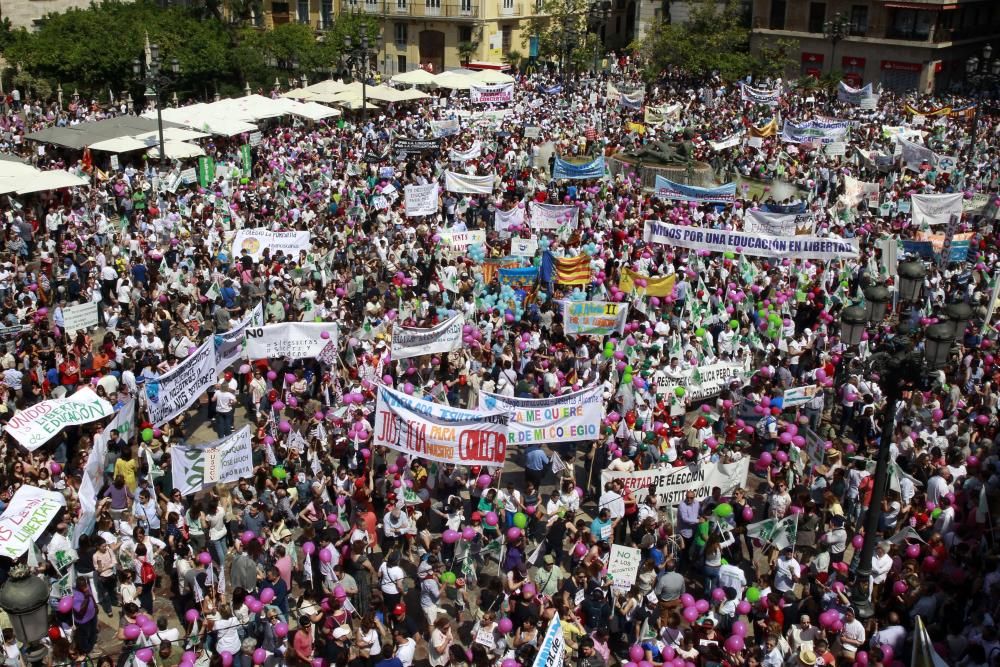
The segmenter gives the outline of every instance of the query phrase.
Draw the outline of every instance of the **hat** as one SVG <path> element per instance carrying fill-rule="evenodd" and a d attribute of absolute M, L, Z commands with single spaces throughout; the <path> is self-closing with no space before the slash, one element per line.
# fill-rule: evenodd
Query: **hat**
<path fill-rule="evenodd" d="M 482 514 L 478 511 L 474 511 L 472 514 L 471 519 L 474 522 L 483 520 L 482 519 Z"/>
<path fill-rule="evenodd" d="M 425 577 L 433 575 L 434 568 L 431 564 L 424 560 L 419 566 L 417 570 L 418 577 Z"/>
<path fill-rule="evenodd" d="M 553 556 L 550 554 L 546 554 L 543 558 L 543 562 L 546 564 L 555 564 L 555 560 Z"/>
<path fill-rule="evenodd" d="M 332 631 L 332 635 L 334 639 L 345 639 L 350 636 L 350 631 L 347 627 L 339 626 Z"/>
<path fill-rule="evenodd" d="M 283 521 L 275 530 L 273 530 L 269 538 L 272 544 L 276 544 L 292 536 L 291 532 L 285 525 Z"/>
<path fill-rule="evenodd" d="M 844 517 L 838 515 L 831 518 L 831 523 L 836 527 L 841 527 L 844 525 L 845 521 Z"/>
<path fill-rule="evenodd" d="M 798 658 L 799 662 L 803 665 L 815 665 L 817 660 L 815 653 L 811 650 L 807 648 L 803 648 L 800 652 Z"/>

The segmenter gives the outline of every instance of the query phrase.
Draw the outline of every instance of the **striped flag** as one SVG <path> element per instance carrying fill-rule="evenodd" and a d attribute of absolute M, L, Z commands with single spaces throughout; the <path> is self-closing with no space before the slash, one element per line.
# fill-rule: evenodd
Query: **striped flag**
<path fill-rule="evenodd" d="M 555 264 L 556 282 L 569 285 L 589 285 L 591 281 L 590 258 L 588 255 L 584 254 L 573 258 L 554 258 Z"/>

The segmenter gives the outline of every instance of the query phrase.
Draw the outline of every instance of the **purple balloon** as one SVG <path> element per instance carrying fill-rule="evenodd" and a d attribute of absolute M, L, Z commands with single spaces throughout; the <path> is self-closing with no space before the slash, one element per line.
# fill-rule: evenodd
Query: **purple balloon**
<path fill-rule="evenodd" d="M 503 634 L 507 634 L 511 632 L 513 628 L 513 623 L 509 617 L 503 617 L 498 621 L 497 625 L 497 629 Z"/>

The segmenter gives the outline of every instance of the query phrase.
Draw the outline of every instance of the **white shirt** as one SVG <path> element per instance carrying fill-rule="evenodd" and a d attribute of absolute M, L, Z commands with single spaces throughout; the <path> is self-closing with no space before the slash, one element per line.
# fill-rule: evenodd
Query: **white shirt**
<path fill-rule="evenodd" d="M 414 638 L 406 638 L 405 642 L 397 648 L 395 656 L 401 661 L 403 667 L 410 667 L 414 660 L 416 645 Z"/>
<path fill-rule="evenodd" d="M 778 591 L 785 592 L 791 591 L 794 586 L 794 579 L 801 577 L 801 567 L 795 559 L 790 557 L 788 558 L 779 557 L 775 566 L 775 572 L 774 583 L 775 587 Z"/>

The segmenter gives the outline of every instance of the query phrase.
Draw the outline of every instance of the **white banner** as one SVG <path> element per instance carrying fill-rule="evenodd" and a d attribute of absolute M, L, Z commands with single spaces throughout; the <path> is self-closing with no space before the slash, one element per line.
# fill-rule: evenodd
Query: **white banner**
<path fill-rule="evenodd" d="M 627 593 L 635 583 L 642 560 L 642 553 L 640 549 L 612 543 L 607 568 L 608 574 L 612 580 L 612 590 L 621 594 Z"/>
<path fill-rule="evenodd" d="M 89 329 L 98 325 L 98 305 L 95 301 L 68 307 L 63 309 L 64 327 L 65 331 L 68 336 L 72 336 L 76 331 Z"/>
<path fill-rule="evenodd" d="M 232 251 L 234 259 L 241 257 L 244 250 L 255 261 L 260 259 L 265 249 L 270 249 L 270 255 L 272 259 L 278 250 L 282 251 L 285 256 L 290 256 L 297 260 L 301 251 L 307 251 L 311 248 L 310 231 L 300 231 L 278 232 L 263 228 L 243 229 L 237 230 L 233 239 L 233 246 Z"/>
<path fill-rule="evenodd" d="M 482 152 L 482 143 L 477 139 L 470 148 L 464 151 L 460 151 L 453 149 L 449 151 L 449 159 L 454 162 L 464 162 L 472 160 L 481 156 Z"/>
<path fill-rule="evenodd" d="M 901 150 L 902 159 L 905 167 L 910 170 L 919 173 L 924 162 L 933 168 L 937 163 L 937 155 L 930 149 L 924 146 L 906 139 L 901 135 L 894 138 Z"/>
<path fill-rule="evenodd" d="M 462 254 L 472 245 L 481 245 L 486 243 L 486 234 L 484 230 L 460 231 L 442 230 L 440 233 L 441 239 L 441 243 L 446 249 L 446 251 L 452 254 Z"/>
<path fill-rule="evenodd" d="M 776 236 L 809 236 L 815 234 L 815 216 L 811 213 L 802 213 L 798 214 L 790 213 L 767 212 L 759 210 L 749 210 L 744 221 L 743 232 Z"/>
<path fill-rule="evenodd" d="M 429 354 L 445 353 L 460 349 L 462 345 L 463 327 L 465 323 L 464 317 L 460 314 L 432 328 L 426 329 L 408 328 L 400 326 L 393 326 L 391 348 L 392 358 L 398 360 Z"/>
<path fill-rule="evenodd" d="M 531 226 L 536 229 L 545 230 L 555 230 L 567 225 L 574 229 L 578 226 L 579 208 L 575 206 L 546 204 L 535 202 L 529 202 L 529 209 L 531 220 Z M 569 219 L 566 218 L 569 213 Z"/>
<path fill-rule="evenodd" d="M 694 402 L 717 396 L 735 380 L 740 382 L 742 387 L 753 373 L 746 370 L 742 364 L 720 362 L 669 374 L 663 371 L 657 371 L 651 378 L 652 387 L 656 395 L 661 396 L 675 393 L 678 386 L 685 389 L 684 397 Z"/>
<path fill-rule="evenodd" d="M 818 385 L 813 384 L 804 386 L 785 389 L 783 393 L 782 409 L 786 409 L 793 408 L 810 402 L 820 390 Z"/>
<path fill-rule="evenodd" d="M 562 302 L 562 309 L 564 333 L 568 335 L 587 335 L 602 336 L 623 332 L 629 309 L 629 304 L 603 301 L 571 301 L 567 300 Z"/>
<path fill-rule="evenodd" d="M 487 84 L 474 84 L 469 88 L 470 102 L 474 104 L 481 103 L 508 103 L 512 101 L 514 90 L 514 82 L 507 83 Z"/>
<path fill-rule="evenodd" d="M 97 494 L 104 484 L 104 475 L 110 435 L 114 432 L 118 432 L 124 441 L 128 442 L 135 425 L 136 401 L 133 397 L 118 410 L 112 421 L 99 433 L 95 435 L 93 447 L 89 450 L 78 494 L 79 501 L 83 511 L 92 513 L 96 512 Z"/>
<path fill-rule="evenodd" d="M 213 338 L 209 338 L 192 354 L 158 378 L 147 381 L 145 386 L 146 404 L 149 420 L 155 425 L 163 424 L 185 410 L 216 382 L 216 358 Z"/>
<path fill-rule="evenodd" d="M 949 194 L 911 194 L 913 224 L 918 228 L 925 226 L 939 225 L 948 223 L 952 215 L 956 215 L 960 220 L 962 213 L 963 192 Z"/>
<path fill-rule="evenodd" d="M 511 238 L 511 244 L 510 255 L 520 257 L 534 257 L 538 249 L 538 240 L 534 237 L 529 238 Z"/>
<path fill-rule="evenodd" d="M 33 543 L 41 537 L 52 520 L 66 504 L 65 498 L 61 492 L 45 490 L 34 486 L 22 485 L 16 491 L 0 517 L 0 554 L 12 559 L 16 559 L 23 555 Z"/>
<path fill-rule="evenodd" d="M 332 322 L 289 322 L 248 328 L 246 332 L 247 345 L 246 350 L 248 359 L 267 359 L 285 358 L 293 360 L 303 358 L 316 358 L 331 339 L 337 346 L 339 329 L 337 324 Z M 323 337 L 324 332 L 328 334 L 327 338 Z"/>
<path fill-rule="evenodd" d="M 498 210 L 495 211 L 495 230 L 499 232 L 504 232 L 508 231 L 510 227 L 523 225 L 525 218 L 525 209 L 518 206 L 508 211 Z"/>
<path fill-rule="evenodd" d="M 676 506 L 683 501 L 688 491 L 694 491 L 698 500 L 710 497 L 713 487 L 720 487 L 722 496 L 728 496 L 735 489 L 746 485 L 750 461 L 750 457 L 745 457 L 733 463 L 709 462 L 697 463 L 679 468 L 671 467 L 632 472 L 603 471 L 601 475 L 601 487 L 613 480 L 620 480 L 625 488 L 632 491 L 637 501 L 642 498 L 634 492 L 644 488 L 655 487 L 657 497 L 661 505 Z"/>
<path fill-rule="evenodd" d="M 555 397 L 538 399 L 510 397 L 479 391 L 479 409 L 488 411 L 499 410 L 511 413 L 509 425 L 509 444 L 513 446 L 546 443 L 575 442 L 598 439 L 600 423 L 604 415 L 602 387 L 598 385 L 576 392 Z"/>
<path fill-rule="evenodd" d="M 557 612 L 552 617 L 535 657 L 532 667 L 563 667 L 565 660 L 566 642 L 559 615 Z"/>
<path fill-rule="evenodd" d="M 879 197 L 879 184 L 876 182 L 864 182 L 845 174 L 844 184 L 845 188 L 845 192 L 842 198 L 843 202 L 849 207 L 855 207 L 865 199 L 873 199 L 877 201 Z"/>
<path fill-rule="evenodd" d="M 172 484 L 185 496 L 193 494 L 219 483 L 228 483 L 252 477 L 254 467 L 252 459 L 251 430 L 249 424 L 228 437 L 208 443 L 193 445 L 174 444 L 171 448 Z"/>
<path fill-rule="evenodd" d="M 60 432 L 64 427 L 89 423 L 114 414 L 113 406 L 87 387 L 82 387 L 73 394 L 66 398 L 43 401 L 15 412 L 3 429 L 28 451 L 34 451 L 43 445 Z"/>
<path fill-rule="evenodd" d="M 460 193 L 491 195 L 493 191 L 495 176 L 491 174 L 483 176 L 474 176 L 450 171 L 446 171 L 445 176 L 445 189 L 451 192 Z"/>
<path fill-rule="evenodd" d="M 732 135 L 717 142 L 713 141 L 708 142 L 712 150 L 717 152 L 740 145 L 743 138 L 743 133 L 738 133 Z"/>
<path fill-rule="evenodd" d="M 259 327 L 264 325 L 263 303 L 259 303 L 232 329 L 214 337 L 216 360 L 216 374 L 218 374 L 242 357 L 246 338 L 246 331 L 250 326 Z"/>
<path fill-rule="evenodd" d="M 406 216 L 411 217 L 437 214 L 438 208 L 438 199 L 439 187 L 437 183 L 432 183 L 425 185 L 412 185 L 404 187 L 404 199 Z"/>
<path fill-rule="evenodd" d="M 814 236 L 780 237 L 675 225 L 660 222 L 646 221 L 644 229 L 644 241 L 719 253 L 732 252 L 753 256 L 825 260 L 836 259 L 856 259 L 859 255 L 858 241 L 854 239 L 843 239 L 836 237 L 823 238 Z"/>
<path fill-rule="evenodd" d="M 505 460 L 507 448 L 509 414 L 503 411 L 488 412 L 459 409 L 415 398 L 379 385 L 373 445 L 386 447 L 416 457 L 444 463 L 501 467 Z"/>

